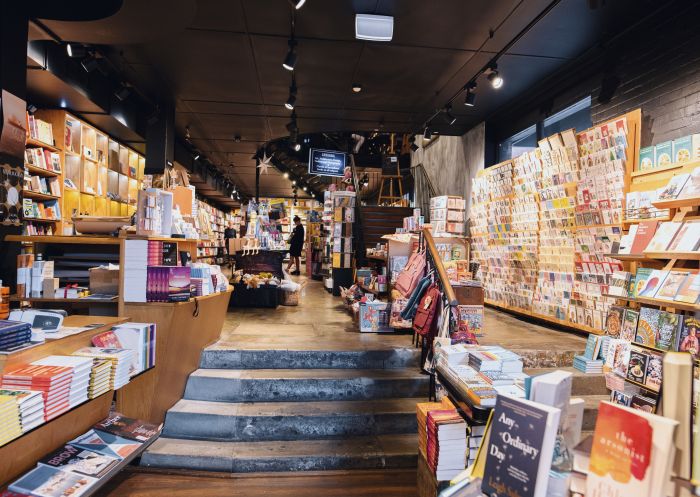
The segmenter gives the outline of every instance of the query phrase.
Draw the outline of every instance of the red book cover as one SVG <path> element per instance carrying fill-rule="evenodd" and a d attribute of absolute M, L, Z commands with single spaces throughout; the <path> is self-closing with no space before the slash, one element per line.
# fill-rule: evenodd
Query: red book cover
<path fill-rule="evenodd" d="M 92 339 L 92 343 L 95 347 L 108 348 L 122 348 L 121 344 L 118 339 L 114 332 L 110 330 L 96 335 Z"/>
<path fill-rule="evenodd" d="M 646 248 L 656 232 L 659 222 L 654 220 L 655 221 L 644 221 L 639 224 L 630 252 L 632 254 L 642 254 L 645 248 Z"/>

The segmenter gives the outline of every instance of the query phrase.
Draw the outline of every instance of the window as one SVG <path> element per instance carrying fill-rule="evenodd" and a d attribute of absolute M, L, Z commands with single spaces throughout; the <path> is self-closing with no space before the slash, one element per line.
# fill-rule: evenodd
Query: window
<path fill-rule="evenodd" d="M 589 96 L 580 101 L 545 119 L 543 123 L 543 137 L 551 136 L 553 134 L 573 128 L 577 131 L 582 131 L 592 127 L 591 112 L 591 97 Z"/>
<path fill-rule="evenodd" d="M 499 143 L 498 156 L 499 162 L 505 161 L 529 151 L 533 150 L 537 145 L 537 138 L 536 125 L 533 125 Z"/>

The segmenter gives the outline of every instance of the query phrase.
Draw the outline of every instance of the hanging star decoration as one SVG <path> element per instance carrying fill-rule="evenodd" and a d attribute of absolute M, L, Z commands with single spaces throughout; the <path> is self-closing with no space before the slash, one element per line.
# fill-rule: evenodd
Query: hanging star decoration
<path fill-rule="evenodd" d="M 272 158 L 272 156 L 268 157 L 264 151 L 264 155 L 260 163 L 257 167 L 260 169 L 260 173 L 268 174 L 268 170 L 272 165 L 270 162 Z"/>

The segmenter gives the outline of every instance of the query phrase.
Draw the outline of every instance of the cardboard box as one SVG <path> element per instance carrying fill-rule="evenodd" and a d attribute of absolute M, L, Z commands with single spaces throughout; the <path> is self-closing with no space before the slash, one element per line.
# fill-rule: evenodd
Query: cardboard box
<path fill-rule="evenodd" d="M 91 293 L 96 293 L 117 295 L 119 292 L 119 270 L 95 267 L 89 269 L 89 288 Z"/>
<path fill-rule="evenodd" d="M 59 278 L 48 278 L 43 280 L 43 284 L 42 293 L 44 297 L 51 297 L 55 295 L 56 291 L 59 287 Z"/>

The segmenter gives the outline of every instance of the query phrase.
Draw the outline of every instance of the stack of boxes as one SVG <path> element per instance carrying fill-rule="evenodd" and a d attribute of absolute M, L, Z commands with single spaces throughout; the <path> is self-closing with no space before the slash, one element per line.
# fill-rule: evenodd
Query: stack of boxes
<path fill-rule="evenodd" d="M 463 236 L 465 232 L 465 222 L 466 202 L 463 197 L 455 196 L 440 196 L 430 198 L 430 218 L 433 232 L 436 236 L 445 234 Z"/>
<path fill-rule="evenodd" d="M 53 298 L 55 290 L 58 288 L 58 279 L 54 277 L 54 265 L 53 261 L 42 260 L 40 254 L 35 261 L 34 254 L 21 254 L 17 256 L 17 295 L 25 298 L 36 297 L 34 298 L 42 297 Z"/>
<path fill-rule="evenodd" d="M 356 196 L 355 192 L 340 192 L 336 191 L 331 193 L 331 197 L 333 202 L 332 247 L 332 267 L 335 269 L 348 269 L 353 267 L 353 226 L 355 219 L 355 204 Z"/>

